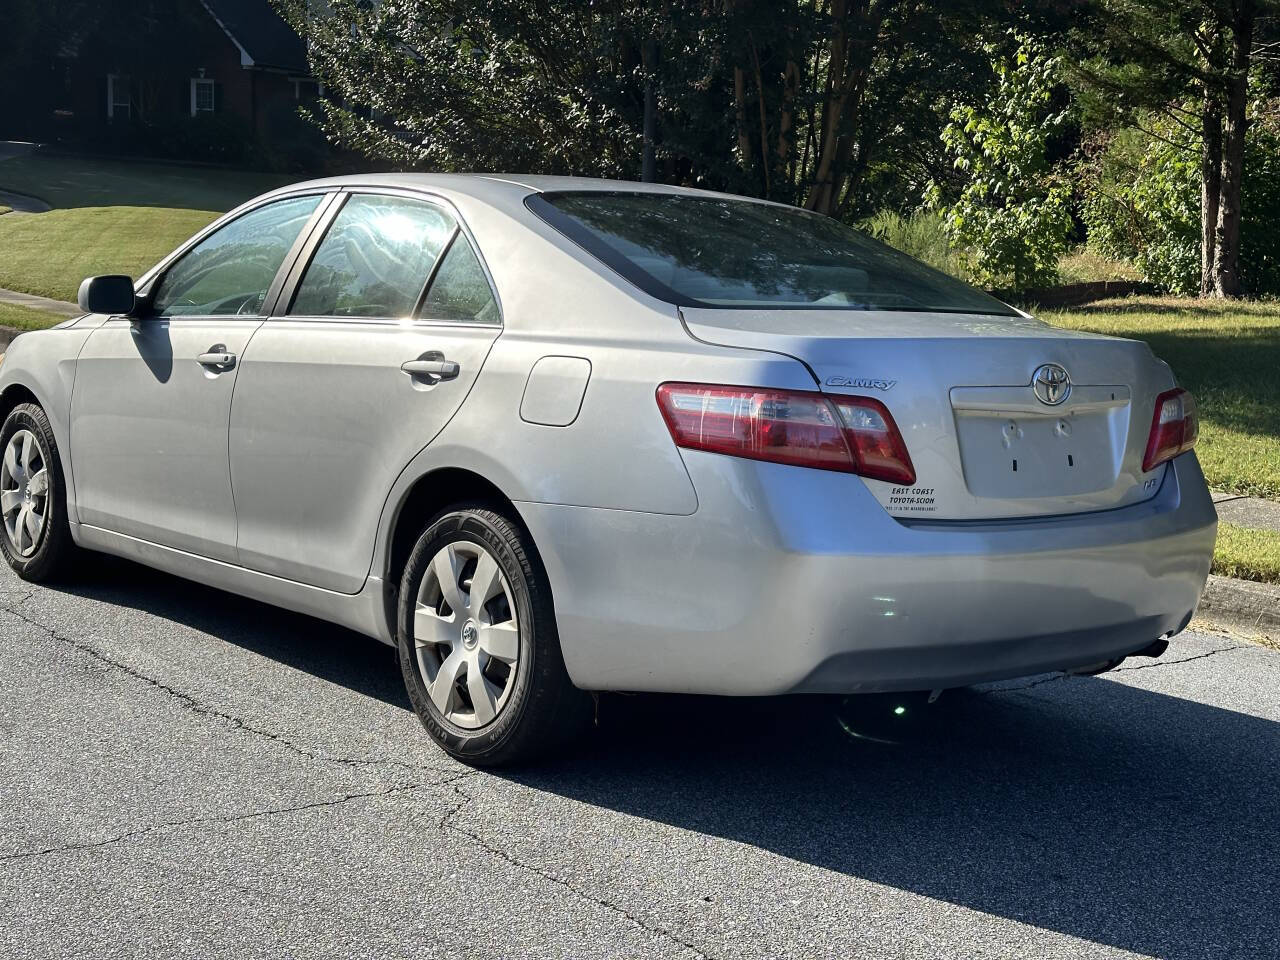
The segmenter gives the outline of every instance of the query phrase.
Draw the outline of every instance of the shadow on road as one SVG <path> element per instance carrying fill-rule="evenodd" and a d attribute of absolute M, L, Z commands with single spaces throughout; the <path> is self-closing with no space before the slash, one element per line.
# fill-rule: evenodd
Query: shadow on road
<path fill-rule="evenodd" d="M 811 700 L 748 702 L 650 697 L 616 698 L 592 749 L 555 770 L 516 775 L 528 786 L 610 809 L 758 847 L 791 859 L 1114 947 L 1166 958 L 1272 956 L 1280 937 L 1280 782 L 1280 724 L 1095 678 L 1060 678 L 1026 693 L 949 691 L 897 745 L 849 737 L 828 705 Z M 884 716 L 866 719 L 845 707 L 845 725 L 882 731 Z"/>
<path fill-rule="evenodd" d="M 834 699 L 737 700 L 647 696 L 602 698 L 600 725 L 581 752 L 558 764 L 503 775 L 532 789 L 763 849 L 796 861 L 1137 953 L 1173 958 L 1272 956 L 1280 939 L 1280 723 L 1096 678 L 1058 678 L 1025 690 L 950 691 L 931 708 L 909 701 L 912 721 L 894 744 L 852 737 L 846 730 L 882 730 L 885 703 L 844 706 Z M 385 647 L 347 631 L 122 563 L 109 562 L 108 570 L 74 592 L 175 620 L 364 695 L 407 708 L 395 664 Z"/>
<path fill-rule="evenodd" d="M 380 642 L 341 627 L 178 578 L 111 556 L 84 554 L 88 568 L 76 582 L 58 587 L 63 591 L 175 621 L 282 664 L 394 706 L 411 709 L 392 650 Z"/>

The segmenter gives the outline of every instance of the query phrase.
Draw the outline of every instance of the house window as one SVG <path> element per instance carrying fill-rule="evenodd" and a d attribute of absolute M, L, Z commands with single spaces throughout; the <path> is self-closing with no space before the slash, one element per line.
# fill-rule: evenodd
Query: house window
<path fill-rule="evenodd" d="M 190 82 L 190 114 L 194 117 L 202 113 L 213 113 L 215 109 L 215 95 L 214 80 L 202 78 L 192 78 Z"/>
<path fill-rule="evenodd" d="M 107 77 L 107 115 L 109 119 L 119 118 L 131 119 L 130 77 L 110 73 Z"/>
<path fill-rule="evenodd" d="M 323 95 L 323 84 L 311 78 L 301 77 L 291 77 L 295 100 L 310 102 Z"/>

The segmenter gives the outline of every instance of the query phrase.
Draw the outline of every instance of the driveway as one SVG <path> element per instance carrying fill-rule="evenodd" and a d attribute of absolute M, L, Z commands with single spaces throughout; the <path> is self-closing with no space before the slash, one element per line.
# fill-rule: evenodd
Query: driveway
<path fill-rule="evenodd" d="M 0 575 L 0 956 L 16 957 L 129 956 L 273 957 L 1109 957 L 1138 955 L 1180 958 L 1272 956 L 1280 939 L 1280 653 L 1218 635 L 1184 634 L 1161 662 L 1141 660 L 1105 678 L 1048 677 L 947 694 L 894 744 L 852 737 L 843 727 L 866 732 L 865 717 L 846 708 L 841 727 L 830 700 L 747 702 L 655 697 L 605 698 L 599 728 L 579 755 L 554 766 L 505 774 L 468 772 L 430 746 L 408 707 L 390 651 L 355 634 L 106 559 L 78 585 L 51 591 Z"/>
<path fill-rule="evenodd" d="M 17 212 L 34 213 L 46 212 L 51 209 L 50 205 L 40 198 L 0 189 L 0 206 L 6 206 Z M 28 155 L 36 148 L 37 144 L 21 141 L 0 141 L 0 162 L 9 159 Z M 3 171 L 0 167 L 0 182 L 3 182 Z"/>

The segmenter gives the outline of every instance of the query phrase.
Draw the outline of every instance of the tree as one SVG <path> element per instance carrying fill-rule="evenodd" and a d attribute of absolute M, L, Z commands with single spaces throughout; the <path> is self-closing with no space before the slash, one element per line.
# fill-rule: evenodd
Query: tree
<path fill-rule="evenodd" d="M 1201 295 L 1238 296 L 1243 290 L 1240 268 L 1241 193 L 1243 188 L 1251 64 L 1259 46 L 1258 22 L 1270 31 L 1274 26 L 1275 0 L 1096 0 L 1074 37 L 1076 49 L 1084 54 L 1076 74 L 1081 83 L 1081 104 L 1098 125 L 1130 124 L 1141 127 L 1145 116 L 1159 115 L 1191 136 L 1179 139 L 1199 153 L 1201 277 Z"/>
<path fill-rule="evenodd" d="M 865 192 L 868 182 L 917 198 L 941 160 L 940 131 L 947 121 L 937 104 L 983 80 L 985 61 L 974 41 L 1007 18 L 1004 0 L 961 0 L 943 5 L 919 0 L 704 0 L 688 3 L 611 0 L 386 0 L 376 5 L 358 0 L 334 0 L 323 8 L 306 0 L 275 0 L 309 44 L 314 71 L 331 94 L 317 119 L 335 141 L 396 166 L 457 170 L 494 169 L 658 179 L 769 197 L 845 218 L 872 211 Z"/>
<path fill-rule="evenodd" d="M 1201 169 L 1193 134 L 1158 116 L 1143 117 L 1143 125 L 1150 133 L 1131 127 L 1108 137 L 1077 170 L 1086 185 L 1083 213 L 1091 244 L 1106 255 L 1133 261 L 1144 277 L 1178 294 L 1196 294 L 1201 287 Z M 1280 292 L 1280 175 L 1280 102 L 1255 98 L 1248 117 L 1242 196 L 1240 278 L 1243 290 L 1251 295 Z"/>
<path fill-rule="evenodd" d="M 960 103 L 953 106 L 942 137 L 956 168 L 964 174 L 964 185 L 955 201 L 942 209 L 947 235 L 969 261 L 972 274 L 986 286 L 1008 285 L 1019 291 L 1056 280 L 1058 258 L 1065 252 L 1072 223 L 1068 207 L 1072 192 L 1050 165 L 1047 147 L 1050 136 L 1065 122 L 1068 110 L 1054 106 L 1054 95 L 1060 84 L 1060 61 L 1036 41 L 1010 31 L 1011 51 L 991 43 L 986 47 L 996 81 L 980 104 Z M 936 185 L 932 192 L 935 203 L 942 198 Z"/>

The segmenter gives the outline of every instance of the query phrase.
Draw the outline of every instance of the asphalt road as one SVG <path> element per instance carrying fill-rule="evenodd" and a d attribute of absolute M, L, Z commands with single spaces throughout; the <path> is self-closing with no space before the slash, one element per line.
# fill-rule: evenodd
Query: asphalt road
<path fill-rule="evenodd" d="M 1280 653 L 1220 635 L 1185 634 L 1163 658 L 1099 678 L 1048 677 L 947 694 L 885 744 L 846 733 L 880 731 L 884 716 L 819 700 L 752 702 L 646 697 L 605 699 L 599 728 L 574 758 L 542 769 L 500 775 L 467 771 L 430 746 L 408 706 L 390 651 L 357 635 L 125 564 L 107 561 L 73 589 L 30 588 L 3 571 L 0 587 L 0 957 L 403 957 L 1077 957 L 1143 955 L 1177 958 L 1276 957 L 1280 927 Z"/>

